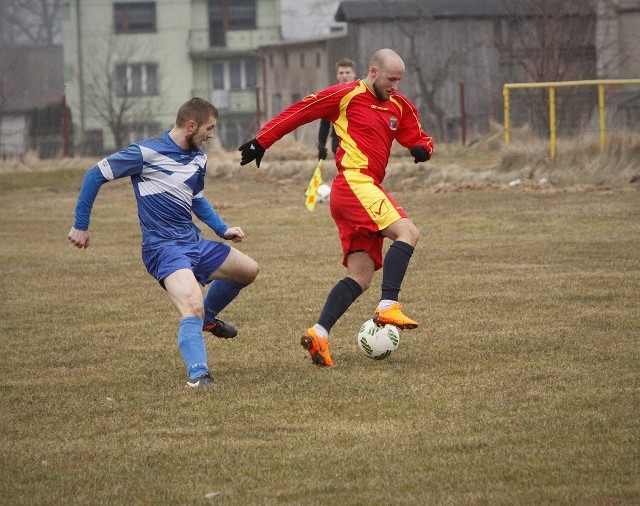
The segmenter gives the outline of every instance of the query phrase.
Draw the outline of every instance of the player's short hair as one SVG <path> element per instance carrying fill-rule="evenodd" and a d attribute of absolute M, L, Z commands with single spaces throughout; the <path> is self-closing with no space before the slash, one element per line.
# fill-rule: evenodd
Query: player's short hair
<path fill-rule="evenodd" d="M 339 67 L 348 67 L 352 68 L 355 73 L 355 62 L 351 59 L 347 58 L 343 58 L 339 60 L 338 60 L 335 65 L 336 71 L 337 71 Z"/>
<path fill-rule="evenodd" d="M 180 127 L 184 127 L 189 120 L 193 120 L 199 125 L 201 125 L 208 121 L 211 117 L 218 118 L 218 110 L 214 105 L 202 98 L 198 97 L 193 97 L 183 104 L 178 110 L 176 118 L 176 126 Z"/>

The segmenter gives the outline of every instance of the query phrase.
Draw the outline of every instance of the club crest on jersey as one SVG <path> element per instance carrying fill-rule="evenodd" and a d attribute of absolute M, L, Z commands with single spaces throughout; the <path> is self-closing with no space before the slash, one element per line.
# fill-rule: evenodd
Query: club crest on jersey
<path fill-rule="evenodd" d="M 390 129 L 393 131 L 397 130 L 398 126 L 398 120 L 396 116 L 395 115 L 391 115 L 390 118 Z"/>

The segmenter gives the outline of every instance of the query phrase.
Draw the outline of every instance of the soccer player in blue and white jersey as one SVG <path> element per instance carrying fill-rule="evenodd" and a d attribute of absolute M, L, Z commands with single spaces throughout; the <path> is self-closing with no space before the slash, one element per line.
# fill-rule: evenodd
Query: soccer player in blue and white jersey
<path fill-rule="evenodd" d="M 149 273 L 163 286 L 181 316 L 178 334 L 178 346 L 186 366 L 188 377 L 185 388 L 209 387 L 214 384 L 208 368 L 203 330 L 223 338 L 235 337 L 237 331 L 232 325 L 216 317 L 238 294 L 241 289 L 253 282 L 258 273 L 258 264 L 252 258 L 223 242 L 204 239 L 192 219 L 192 212 L 221 238 L 238 243 L 246 236 L 240 227 L 227 225 L 203 195 L 207 158 L 201 147 L 204 141 L 212 139 L 219 112 L 213 105 L 201 98 L 192 98 L 180 107 L 173 128 L 159 136 L 132 145 L 103 159 L 86 172 L 77 201 L 74 224 L 67 237 L 77 248 L 87 248 L 90 242 L 89 231 L 90 214 L 101 185 L 119 178 L 130 177 L 134 189 L 142 235 L 142 259 Z M 205 297 L 200 287 L 212 283 Z"/>

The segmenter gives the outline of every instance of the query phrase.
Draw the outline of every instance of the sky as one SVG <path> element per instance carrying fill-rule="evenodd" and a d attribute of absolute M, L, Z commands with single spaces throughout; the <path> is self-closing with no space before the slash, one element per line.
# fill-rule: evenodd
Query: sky
<path fill-rule="evenodd" d="M 341 1 L 327 0 L 281 0 L 281 19 L 284 39 L 300 39 L 313 38 L 325 36 L 330 34 L 330 27 L 344 25 L 341 23 L 337 23 L 334 19 L 335 14 Z"/>

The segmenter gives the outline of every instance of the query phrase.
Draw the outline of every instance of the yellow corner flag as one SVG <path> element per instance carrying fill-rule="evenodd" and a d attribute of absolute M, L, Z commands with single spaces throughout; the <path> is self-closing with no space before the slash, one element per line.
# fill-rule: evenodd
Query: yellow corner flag
<path fill-rule="evenodd" d="M 323 183 L 322 176 L 322 168 L 323 160 L 319 158 L 319 160 L 312 177 L 310 181 L 305 194 L 306 198 L 306 207 L 309 211 L 313 211 L 315 209 L 316 201 L 317 190 L 319 186 Z"/>

